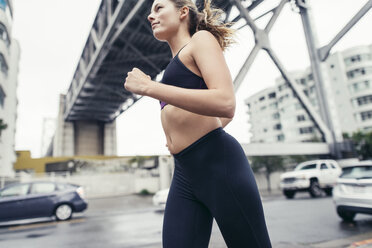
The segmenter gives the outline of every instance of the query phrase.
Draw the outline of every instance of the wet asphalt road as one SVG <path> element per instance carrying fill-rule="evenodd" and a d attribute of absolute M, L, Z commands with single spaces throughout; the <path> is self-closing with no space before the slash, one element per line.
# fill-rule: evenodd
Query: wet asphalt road
<path fill-rule="evenodd" d="M 75 214 L 72 220 L 64 222 L 45 221 L 29 224 L 6 226 L 0 227 L 0 247 L 12 248 L 67 247 L 81 247 L 136 248 L 161 248 L 161 229 L 163 217 L 163 212 L 151 205 L 151 197 L 142 197 L 133 195 L 109 198 L 90 199 L 88 210 L 81 214 Z M 306 193 L 296 195 L 296 199 L 288 200 L 281 196 L 264 197 L 263 202 L 267 224 L 271 238 L 274 247 L 296 248 L 309 247 L 314 244 L 326 241 L 344 238 L 363 233 L 372 233 L 372 216 L 364 215 L 357 215 L 355 223 L 345 223 L 337 216 L 333 205 L 332 198 L 327 197 L 312 199 Z M 226 247 L 217 225 L 214 223 L 211 239 L 209 247 L 218 248 Z"/>

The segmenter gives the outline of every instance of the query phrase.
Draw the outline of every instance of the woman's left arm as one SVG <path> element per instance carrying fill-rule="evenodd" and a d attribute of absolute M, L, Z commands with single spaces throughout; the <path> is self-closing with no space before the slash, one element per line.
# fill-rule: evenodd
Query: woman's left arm
<path fill-rule="evenodd" d="M 129 72 L 125 84 L 125 88 L 130 91 L 139 94 L 149 96 L 175 106 L 189 111 L 195 113 L 203 115 L 230 118 L 234 117 L 235 107 L 235 96 L 231 76 L 225 61 L 222 50 L 214 36 L 210 33 L 206 31 L 198 31 L 192 38 L 190 44 L 193 58 L 200 71 L 208 89 L 204 90 L 198 89 L 187 89 L 170 85 L 163 84 L 152 81 L 148 76 L 138 69 Z"/>

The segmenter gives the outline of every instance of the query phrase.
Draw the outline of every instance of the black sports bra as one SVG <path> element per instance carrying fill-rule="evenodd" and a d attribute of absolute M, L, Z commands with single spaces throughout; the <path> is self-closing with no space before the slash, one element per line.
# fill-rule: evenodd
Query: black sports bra
<path fill-rule="evenodd" d="M 170 61 L 165 70 L 161 82 L 162 83 L 179 87 L 191 89 L 208 89 L 208 88 L 203 79 L 203 78 L 197 75 L 185 66 L 179 58 L 178 55 L 185 46 L 180 49 L 180 50 L 172 60 Z M 166 102 L 160 101 L 161 109 L 168 104 Z"/>

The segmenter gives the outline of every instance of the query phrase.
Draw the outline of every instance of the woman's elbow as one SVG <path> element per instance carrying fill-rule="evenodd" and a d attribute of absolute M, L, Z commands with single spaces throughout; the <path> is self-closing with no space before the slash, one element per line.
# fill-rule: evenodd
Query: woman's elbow
<path fill-rule="evenodd" d="M 221 117 L 232 119 L 234 117 L 236 104 L 235 103 L 235 98 L 234 100 L 228 101 L 225 103 L 223 114 L 222 112 L 223 116 Z"/>

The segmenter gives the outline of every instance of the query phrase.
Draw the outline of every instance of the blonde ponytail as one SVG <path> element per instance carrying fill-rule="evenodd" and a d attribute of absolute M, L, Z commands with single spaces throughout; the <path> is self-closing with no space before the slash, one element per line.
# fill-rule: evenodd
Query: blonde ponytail
<path fill-rule="evenodd" d="M 204 9 L 200 13 L 195 4 L 190 0 L 169 0 L 174 3 L 177 8 L 181 8 L 185 6 L 189 7 L 189 32 L 191 36 L 198 31 L 202 30 L 206 30 L 213 34 L 217 40 L 220 46 L 223 50 L 233 43 L 235 42 L 233 37 L 235 30 L 231 28 L 233 23 L 224 23 L 222 19 L 223 11 L 217 8 L 213 8 L 211 5 L 211 0 L 204 0 Z"/>
<path fill-rule="evenodd" d="M 199 23 L 197 27 L 197 31 L 202 30 L 206 30 L 212 33 L 218 41 L 220 45 L 223 50 L 231 44 L 235 42 L 232 38 L 235 32 L 235 30 L 231 28 L 232 23 L 224 23 L 222 20 L 222 16 L 224 12 L 220 9 L 214 8 L 211 7 L 211 0 L 205 0 L 204 7 L 203 11 L 198 13 L 199 17 Z"/>

